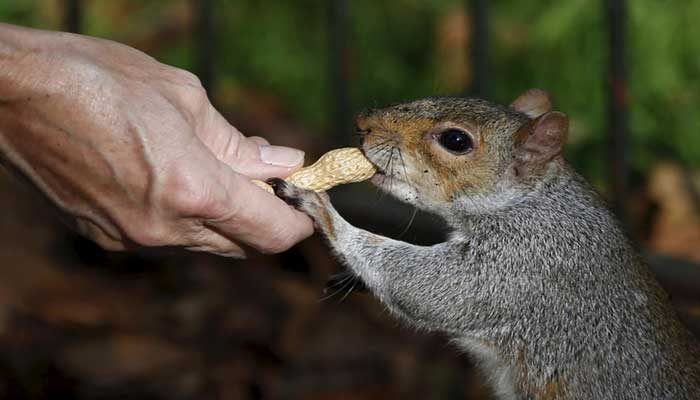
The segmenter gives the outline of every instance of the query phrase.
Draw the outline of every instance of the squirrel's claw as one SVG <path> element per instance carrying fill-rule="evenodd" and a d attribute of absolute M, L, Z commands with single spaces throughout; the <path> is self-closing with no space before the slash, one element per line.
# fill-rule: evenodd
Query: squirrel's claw
<path fill-rule="evenodd" d="M 275 195 L 298 210 L 306 213 L 313 217 L 315 213 L 313 211 L 319 208 L 324 208 L 331 205 L 327 195 L 324 191 L 319 193 L 312 190 L 303 189 L 279 178 L 271 178 L 266 181 L 273 189 Z"/>
<path fill-rule="evenodd" d="M 298 209 L 300 204 L 300 200 L 298 196 L 295 196 L 296 192 L 300 190 L 293 185 L 280 178 L 270 178 L 265 182 L 272 187 L 274 194 L 279 198 L 284 201 L 291 206 Z"/>

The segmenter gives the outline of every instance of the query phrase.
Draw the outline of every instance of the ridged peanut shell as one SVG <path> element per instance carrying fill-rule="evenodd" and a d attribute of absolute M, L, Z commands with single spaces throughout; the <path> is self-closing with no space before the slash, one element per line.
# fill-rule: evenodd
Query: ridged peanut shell
<path fill-rule="evenodd" d="M 370 162 L 366 158 L 358 148 L 341 148 L 327 152 L 312 165 L 301 169 L 289 176 L 286 180 L 298 187 L 319 192 L 325 191 L 333 187 L 345 184 L 363 181 L 372 177 L 376 172 L 376 167 Z M 271 192 L 271 188 L 263 182 L 259 181 L 252 181 L 257 185 Z"/>

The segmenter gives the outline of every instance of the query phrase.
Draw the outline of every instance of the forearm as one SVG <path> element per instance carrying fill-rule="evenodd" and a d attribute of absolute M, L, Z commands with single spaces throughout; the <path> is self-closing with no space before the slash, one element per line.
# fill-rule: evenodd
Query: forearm
<path fill-rule="evenodd" d="M 336 253 L 340 255 L 345 262 L 368 286 L 376 291 L 381 291 L 389 288 L 388 281 L 395 281 L 408 273 L 412 275 L 411 270 L 419 267 L 415 261 L 422 260 L 431 253 L 432 248 L 415 245 L 378 235 L 356 227 L 344 220 L 334 208 L 328 211 L 333 214 L 332 219 L 336 234 L 332 237 L 326 234 L 330 245 Z"/>
<path fill-rule="evenodd" d="M 417 286 L 423 288 L 437 283 L 432 270 L 438 265 L 431 265 L 431 260 L 445 259 L 446 246 L 442 244 L 431 246 L 419 246 L 381 236 L 353 226 L 337 215 L 333 218 L 337 233 L 334 239 L 329 238 L 329 243 L 336 253 L 340 255 L 350 269 L 360 276 L 364 283 L 393 310 L 412 319 L 416 318 L 415 308 L 411 304 L 419 302 L 416 291 Z"/>
<path fill-rule="evenodd" d="M 52 76 L 55 82 L 59 75 L 56 71 L 52 71 L 50 63 L 45 60 L 44 51 L 50 33 L 42 31 L 9 25 L 0 23 L 0 89 L 0 151 L 0 160 L 25 174 L 30 176 L 37 183 L 37 178 L 33 172 L 36 168 L 41 168 L 40 163 L 35 163 L 31 158 L 38 153 L 48 132 L 46 128 L 47 120 L 41 111 L 41 107 L 55 90 L 55 84 L 49 84 Z"/>
<path fill-rule="evenodd" d="M 44 76 L 42 80 L 40 75 L 48 73 L 49 66 L 47 61 L 41 61 L 47 49 L 61 33 L 54 33 L 0 23 L 0 88 L 0 101 L 5 103 L 27 97 L 34 90 L 41 87 L 41 81 L 49 81 L 49 76 Z"/>
<path fill-rule="evenodd" d="M 103 45 L 104 40 L 64 32 L 46 31 L 16 26 L 0 23 L 0 89 L 0 102 L 7 103 L 39 99 L 57 95 L 79 99 L 86 88 L 95 86 L 97 79 L 104 79 L 105 74 L 100 71 L 101 63 L 94 63 L 110 57 L 110 48 Z M 123 55 L 118 54 L 117 57 L 127 58 Z"/>
<path fill-rule="evenodd" d="M 74 50 L 89 45 L 91 38 L 67 33 L 46 31 L 14 26 L 0 23 L 0 106 L 0 156 L 14 164 L 22 164 L 22 158 L 33 158 L 19 168 L 25 173 L 56 161 L 51 155 L 59 155 L 69 150 L 74 152 L 85 147 L 93 136 L 86 133 L 96 131 L 95 121 L 109 119 L 108 109 L 99 110 L 98 100 L 106 98 L 106 92 L 102 90 L 107 76 Z"/>
<path fill-rule="evenodd" d="M 0 89 L 0 140 L 0 161 L 15 165 L 22 162 L 21 157 L 15 152 L 11 152 L 15 145 L 11 138 L 19 135 L 28 128 L 27 123 L 18 113 L 21 109 L 17 106 L 31 98 L 33 94 L 31 80 L 27 73 L 36 69 L 31 67 L 31 61 L 34 57 L 33 53 L 34 39 L 33 30 L 0 23 Z"/>
<path fill-rule="evenodd" d="M 26 50 L 33 47 L 32 33 L 37 31 L 29 29 L 6 24 L 0 22 L 0 64 L 3 68 L 0 69 L 0 76 L 4 77 L 9 74 L 8 68 L 18 61 L 17 57 L 21 54 L 23 49 Z"/>
<path fill-rule="evenodd" d="M 470 257 L 467 243 L 454 240 L 430 246 L 418 246 L 377 235 L 347 224 L 330 243 L 352 271 L 361 276 L 366 285 L 397 315 L 424 329 L 445 331 L 458 336 L 465 332 L 476 332 L 488 325 L 488 316 L 503 312 L 501 302 L 492 301 L 493 297 L 482 288 L 491 286 L 484 283 L 484 268 L 473 261 Z"/>
<path fill-rule="evenodd" d="M 58 40 L 62 34 L 14 26 L 0 23 L 0 156 L 6 159 L 13 158 L 9 153 L 16 145 L 10 137 L 26 136 L 29 130 L 38 131 L 41 124 L 46 121 L 38 114 L 40 106 L 52 96 L 62 92 L 61 86 L 69 83 L 65 71 L 61 71 L 60 63 L 53 61 L 49 51 L 52 47 L 57 53 Z"/>
<path fill-rule="evenodd" d="M 51 32 L 0 24 L 0 137 L 0 161 L 11 169 L 26 177 L 61 210 L 75 216 L 99 221 L 110 237 L 120 237 L 118 230 L 107 228 L 113 216 L 91 210 L 92 204 L 104 210 L 110 197 L 100 195 L 110 183 L 119 188 L 119 182 L 115 176 L 107 153 L 98 151 L 101 132 L 106 132 L 105 125 L 99 126 L 98 121 L 107 112 L 94 112 L 100 86 L 91 85 L 89 77 L 82 77 L 81 68 L 85 63 L 73 54 L 70 48 L 79 46 L 86 40 L 82 36 L 56 32 Z"/>

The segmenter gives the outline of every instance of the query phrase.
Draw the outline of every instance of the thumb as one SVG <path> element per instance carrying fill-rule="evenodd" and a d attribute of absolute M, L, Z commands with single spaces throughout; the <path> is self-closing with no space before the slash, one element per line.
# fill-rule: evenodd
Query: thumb
<path fill-rule="evenodd" d="M 218 112 L 214 111 L 213 121 L 209 135 L 211 139 L 212 133 L 216 132 L 216 135 L 221 135 L 216 140 L 205 140 L 205 144 L 213 151 L 217 158 L 238 173 L 254 179 L 264 180 L 273 177 L 284 178 L 303 166 L 304 158 L 304 152 L 300 150 L 289 147 L 270 145 L 263 139 L 246 137 L 226 121 Z M 218 147 L 215 143 L 221 143 Z"/>
<path fill-rule="evenodd" d="M 263 180 L 273 177 L 285 178 L 302 166 L 304 161 L 304 152 L 296 149 L 282 146 L 268 145 L 259 145 L 247 138 L 244 138 L 239 145 L 238 157 L 234 160 L 222 160 L 233 168 L 236 172 L 249 177 Z"/>

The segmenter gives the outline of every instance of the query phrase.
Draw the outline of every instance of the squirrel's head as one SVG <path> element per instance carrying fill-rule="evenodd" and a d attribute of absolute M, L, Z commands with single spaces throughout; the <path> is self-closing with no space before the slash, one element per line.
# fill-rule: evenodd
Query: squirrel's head
<path fill-rule="evenodd" d="M 363 136 L 363 149 L 366 155 L 379 169 L 372 182 L 402 200 L 437 213 L 451 212 L 456 204 L 460 209 L 475 213 L 495 210 L 515 203 L 535 187 L 545 175 L 550 164 L 560 159 L 568 129 L 568 119 L 565 114 L 551 110 L 551 103 L 548 93 L 538 89 L 532 89 L 519 96 L 508 108 L 480 99 L 448 97 L 424 99 L 365 112 L 357 116 L 357 129 Z"/>

